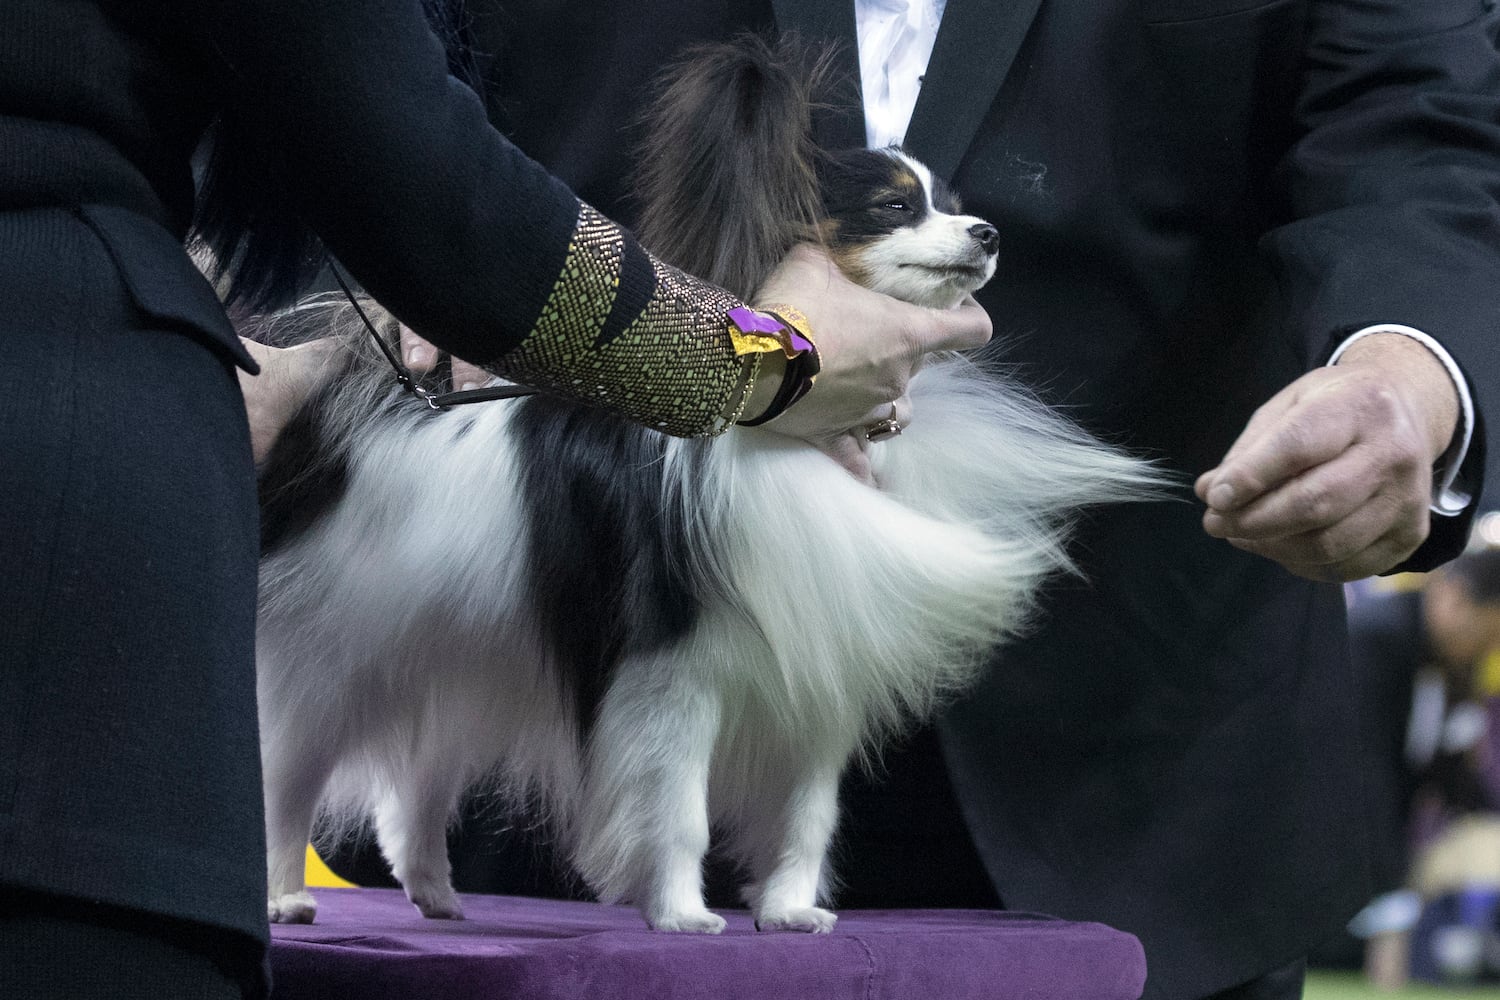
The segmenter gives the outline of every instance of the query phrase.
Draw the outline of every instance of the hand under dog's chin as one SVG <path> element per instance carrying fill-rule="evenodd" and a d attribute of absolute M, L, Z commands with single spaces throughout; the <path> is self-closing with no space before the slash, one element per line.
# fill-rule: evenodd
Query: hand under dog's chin
<path fill-rule="evenodd" d="M 939 268 L 913 264 L 896 270 L 874 280 L 869 286 L 876 290 L 911 303 L 933 309 L 946 310 L 955 308 L 985 284 L 993 274 L 993 267 L 980 269 Z"/>

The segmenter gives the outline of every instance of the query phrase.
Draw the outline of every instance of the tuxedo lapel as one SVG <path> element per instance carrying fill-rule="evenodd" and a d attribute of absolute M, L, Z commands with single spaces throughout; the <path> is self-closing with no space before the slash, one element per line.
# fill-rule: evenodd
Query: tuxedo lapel
<path fill-rule="evenodd" d="M 927 72 L 903 144 L 939 176 L 952 178 L 1007 74 L 1034 19 L 1041 0 L 948 0 Z M 844 6 L 852 8 L 852 0 L 844 0 Z"/>
<path fill-rule="evenodd" d="M 823 148 L 834 149 L 861 147 L 865 144 L 865 128 L 860 96 L 860 78 L 854 10 L 854 0 L 772 0 L 777 29 L 783 33 L 794 32 L 807 41 L 837 43 L 834 58 L 838 78 L 849 83 L 838 90 L 845 99 L 835 101 L 833 107 L 814 114 L 815 138 Z"/>

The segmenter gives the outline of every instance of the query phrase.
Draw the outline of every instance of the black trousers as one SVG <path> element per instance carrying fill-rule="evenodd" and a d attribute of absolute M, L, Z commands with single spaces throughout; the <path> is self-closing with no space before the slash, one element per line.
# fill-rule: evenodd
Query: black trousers
<path fill-rule="evenodd" d="M 1306 973 L 1306 959 L 1299 959 L 1279 969 L 1233 988 L 1214 994 L 1204 1000 L 1298 1000 L 1302 996 Z"/>
<path fill-rule="evenodd" d="M 263 996 L 262 947 L 257 941 L 236 933 L 154 915 L 38 893 L 20 892 L 12 894 L 0 908 L 0 996 L 44 1000 L 251 1000 Z"/>

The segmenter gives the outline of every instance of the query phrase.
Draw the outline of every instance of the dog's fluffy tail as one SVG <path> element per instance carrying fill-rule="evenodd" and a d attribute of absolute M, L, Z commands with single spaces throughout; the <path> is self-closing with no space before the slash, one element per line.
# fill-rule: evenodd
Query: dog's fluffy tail
<path fill-rule="evenodd" d="M 635 188 L 641 201 L 637 231 L 642 243 L 668 262 L 745 297 L 751 296 L 795 242 L 812 238 L 821 213 L 816 172 L 819 153 L 812 139 L 812 113 L 838 83 L 828 51 L 814 49 L 790 36 L 773 43 L 755 35 L 743 35 L 729 43 L 695 47 L 663 74 L 661 96 L 644 122 L 650 145 L 639 151 Z"/>
<path fill-rule="evenodd" d="M 1071 568 L 1065 545 L 1074 523 L 1087 507 L 1164 499 L 1182 494 L 1182 478 L 1168 470 L 1096 440 L 1071 421 L 1050 409 L 1021 385 L 960 355 L 935 357 L 913 380 L 909 389 L 916 418 L 902 436 L 871 450 L 872 467 L 882 489 L 914 508 L 933 516 L 971 523 L 996 536 L 1028 541 L 1055 568 Z"/>
<path fill-rule="evenodd" d="M 704 590 L 714 590 L 764 644 L 765 658 L 742 678 L 777 719 L 776 732 L 836 737 L 846 751 L 863 748 L 913 719 L 929 717 L 942 701 L 968 686 L 990 650 L 1024 623 L 1039 580 L 1055 567 L 1050 541 L 988 534 L 971 521 L 933 516 L 856 480 L 816 451 L 773 432 L 749 430 L 724 437 L 697 453 L 700 464 L 674 471 L 670 477 L 682 486 L 680 515 L 695 542 L 686 547 L 699 562 L 690 568 Z M 746 638 L 734 655 L 753 658 L 756 641 Z M 669 463 L 681 461 L 689 447 L 669 452 Z"/>

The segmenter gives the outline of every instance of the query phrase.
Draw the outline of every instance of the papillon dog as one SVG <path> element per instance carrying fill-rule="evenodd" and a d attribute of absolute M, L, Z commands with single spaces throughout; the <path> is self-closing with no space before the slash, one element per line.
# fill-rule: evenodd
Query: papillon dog
<path fill-rule="evenodd" d="M 602 901 L 634 903 L 654 929 L 717 933 L 725 921 L 704 906 L 701 869 L 712 837 L 743 872 L 743 898 L 760 929 L 830 930 L 828 849 L 836 827 L 840 775 L 891 735 L 963 690 L 998 646 L 1023 626 L 1043 578 L 1070 569 L 1064 540 L 1082 509 L 1156 495 L 1165 480 L 1152 466 L 1095 440 L 1012 382 L 956 355 L 931 359 L 909 385 L 914 417 L 904 434 L 869 447 L 877 487 L 858 480 L 812 446 L 765 428 L 736 428 L 714 439 L 674 439 L 579 404 L 543 396 L 436 411 L 400 390 L 346 307 L 327 319 L 349 342 L 260 468 L 264 529 L 258 628 L 259 689 L 269 845 L 269 911 L 272 921 L 311 921 L 317 905 L 304 886 L 304 848 L 317 823 L 339 835 L 369 820 L 396 878 L 425 917 L 460 918 L 444 837 L 465 792 L 501 791 L 544 815 L 577 872 Z M 951 308 L 994 275 L 999 241 L 991 224 L 962 212 L 951 190 L 899 148 L 826 153 L 812 146 L 810 122 L 826 63 L 750 38 L 696 52 L 674 71 L 648 123 L 639 182 L 642 242 L 671 262 L 749 297 L 796 240 L 817 240 L 849 276 L 870 287 L 931 308 Z"/>

